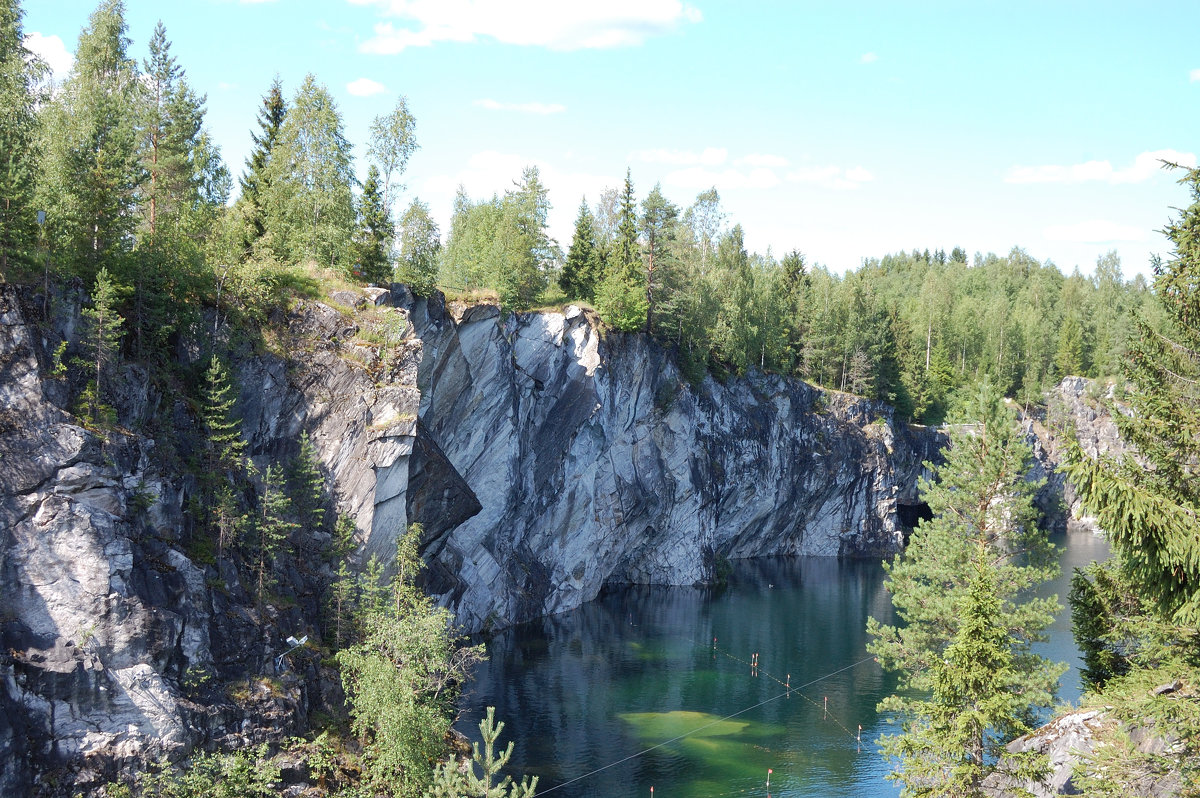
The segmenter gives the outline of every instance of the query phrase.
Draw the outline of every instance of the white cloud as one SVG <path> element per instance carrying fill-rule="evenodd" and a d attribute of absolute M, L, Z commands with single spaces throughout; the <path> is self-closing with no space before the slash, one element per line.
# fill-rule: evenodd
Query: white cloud
<path fill-rule="evenodd" d="M 781 156 L 770 154 L 749 154 L 736 160 L 735 164 L 755 167 L 780 168 L 788 166 L 789 162 L 787 158 Z"/>
<path fill-rule="evenodd" d="M 873 52 L 868 52 L 863 54 L 860 58 L 860 63 L 865 64 L 869 64 L 873 63 L 878 60 L 877 54 Z"/>
<path fill-rule="evenodd" d="M 550 115 L 566 111 L 566 106 L 558 103 L 542 103 L 538 102 L 516 103 L 503 103 L 490 99 L 475 100 L 474 105 L 488 110 L 501 111 L 513 111 L 541 115 Z"/>
<path fill-rule="evenodd" d="M 1072 183 L 1098 181 L 1116 184 L 1143 182 L 1161 171 L 1161 161 L 1169 161 L 1193 168 L 1197 164 L 1196 154 L 1167 149 L 1139 153 L 1131 165 L 1120 169 L 1115 169 L 1109 161 L 1092 161 L 1071 165 L 1013 166 L 1004 180 L 1009 183 Z"/>
<path fill-rule="evenodd" d="M 863 167 L 857 166 L 847 169 L 837 166 L 830 165 L 817 167 L 802 167 L 788 172 L 785 176 L 788 182 L 815 185 L 822 187 L 842 190 L 857 189 L 862 183 L 874 180 L 874 175 Z"/>
<path fill-rule="evenodd" d="M 57 35 L 44 35 L 38 32 L 31 32 L 24 37 L 23 42 L 25 47 L 36 55 L 49 66 L 56 80 L 63 80 L 70 71 L 74 60 L 73 55 L 68 51 L 63 42 Z"/>
<path fill-rule="evenodd" d="M 1200 69 L 1194 69 L 1189 72 L 1189 78 L 1190 82 L 1200 82 Z"/>
<path fill-rule="evenodd" d="M 707 166 L 717 166 L 722 164 L 727 160 L 728 152 L 726 148 L 707 147 L 701 152 L 686 150 L 674 150 L 661 148 L 641 150 L 630 153 L 629 159 L 649 163 L 656 163 L 669 165 L 690 166 L 700 165 Z"/>
<path fill-rule="evenodd" d="M 385 93 L 387 89 L 382 83 L 363 77 L 347 84 L 346 89 L 351 95 L 361 97 L 366 97 L 378 94 Z"/>
<path fill-rule="evenodd" d="M 1086 220 L 1074 224 L 1054 225 L 1047 227 L 1043 232 L 1045 238 L 1052 241 L 1097 244 L 1143 240 L 1146 236 L 1146 231 L 1136 227 L 1103 220 Z"/>
<path fill-rule="evenodd" d="M 545 47 L 556 50 L 603 48 L 639 45 L 648 38 L 672 32 L 684 24 L 696 24 L 704 18 L 699 10 L 678 0 L 612 0 L 602 3 L 579 3 L 556 0 L 392 0 L 349 0 L 354 4 L 376 6 L 383 16 L 402 20 L 398 25 L 387 21 L 375 25 L 373 37 L 360 44 L 359 51 L 378 54 L 396 54 L 409 47 L 425 47 L 440 42 L 472 42 L 484 36 L 506 44 Z"/>
<path fill-rule="evenodd" d="M 743 189 L 768 189 L 779 185 L 781 181 L 775 172 L 766 168 L 755 168 L 745 171 L 730 168 L 719 170 L 708 168 L 704 166 L 691 166 L 671 172 L 664 176 L 663 181 L 666 185 L 683 189 L 700 191 L 715 186 L 719 191 Z"/>

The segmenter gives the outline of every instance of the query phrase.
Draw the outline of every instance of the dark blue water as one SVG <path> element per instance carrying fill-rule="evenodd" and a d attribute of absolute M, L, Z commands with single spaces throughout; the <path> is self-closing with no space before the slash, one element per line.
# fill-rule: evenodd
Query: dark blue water
<path fill-rule="evenodd" d="M 896 730 L 874 708 L 896 685 L 866 653 L 865 618 L 891 619 L 891 608 L 880 563 L 819 558 L 776 558 L 738 562 L 726 589 L 626 587 L 574 611 L 507 630 L 488 643 L 489 661 L 479 668 L 458 727 L 474 740 L 485 706 L 493 705 L 506 724 L 503 740 L 517 743 L 509 770 L 541 777 L 538 790 L 560 798 L 591 796 L 645 796 L 702 798 L 765 794 L 768 768 L 773 796 L 897 796 L 899 791 L 883 778 L 888 769 L 875 748 L 878 735 Z M 1072 567 L 1107 556 L 1107 544 L 1089 534 L 1063 537 L 1063 576 L 1040 592 L 1065 598 Z M 1079 695 L 1077 654 L 1070 633 L 1069 611 L 1064 611 L 1039 653 L 1072 664 L 1059 695 L 1068 701 Z"/>

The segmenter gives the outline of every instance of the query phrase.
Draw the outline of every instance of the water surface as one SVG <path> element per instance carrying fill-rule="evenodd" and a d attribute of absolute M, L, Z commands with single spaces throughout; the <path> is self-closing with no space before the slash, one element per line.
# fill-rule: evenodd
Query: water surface
<path fill-rule="evenodd" d="M 892 618 L 880 563 L 819 558 L 771 558 L 737 562 L 726 589 L 623 587 L 575 611 L 509 629 L 488 643 L 489 661 L 479 668 L 458 727 L 474 740 L 485 706 L 493 705 L 506 724 L 503 739 L 517 742 L 509 770 L 540 776 L 539 791 L 564 798 L 590 796 L 647 796 L 695 798 L 766 794 L 767 771 L 771 768 L 771 796 L 895 797 L 899 791 L 883 778 L 888 768 L 877 752 L 877 736 L 896 730 L 874 708 L 896 685 L 866 653 L 866 617 Z M 1063 536 L 1063 576 L 1040 593 L 1057 593 L 1064 604 L 1071 568 L 1107 556 L 1107 544 L 1089 534 Z M 1070 635 L 1069 612 L 1063 612 L 1040 653 L 1072 664 L 1059 695 L 1073 701 L 1079 694 L 1077 653 Z"/>

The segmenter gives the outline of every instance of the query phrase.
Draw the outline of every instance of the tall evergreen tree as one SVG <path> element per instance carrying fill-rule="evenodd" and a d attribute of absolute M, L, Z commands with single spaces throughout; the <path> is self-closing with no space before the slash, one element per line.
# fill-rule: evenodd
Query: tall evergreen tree
<path fill-rule="evenodd" d="M 494 239 L 497 286 L 502 304 L 521 310 L 531 306 L 546 287 L 548 280 L 547 276 L 561 259 L 561 252 L 557 244 L 548 234 L 548 215 L 551 207 L 547 191 L 536 166 L 529 166 L 523 172 L 521 181 L 506 194 L 501 205 L 502 212 Z"/>
<path fill-rule="evenodd" d="M 321 266 L 349 268 L 348 255 L 355 224 L 352 187 L 355 183 L 350 145 L 344 134 L 342 119 L 335 102 L 327 89 L 309 74 L 299 89 L 286 115 L 268 162 L 265 204 L 267 230 L 273 237 L 272 245 L 283 260 L 294 262 L 311 259 Z"/>
<path fill-rule="evenodd" d="M 89 353 L 89 370 L 93 379 L 85 400 L 93 424 L 98 424 L 106 413 L 103 403 L 104 396 L 108 393 L 112 372 L 119 361 L 124 321 L 118 311 L 123 288 L 110 277 L 107 268 L 101 267 L 94 284 L 91 307 L 81 309 L 85 324 L 84 344 Z"/>
<path fill-rule="evenodd" d="M 74 67 L 56 100 L 46 109 L 42 137 L 45 167 L 38 188 L 39 203 L 47 210 L 47 226 L 58 259 L 70 265 L 89 280 L 103 264 L 119 265 L 131 248 L 140 186 L 143 178 L 138 149 L 137 120 L 141 87 L 136 63 L 127 55 L 125 12 L 122 0 L 102 0 L 80 37 Z"/>
<path fill-rule="evenodd" d="M 260 607 L 265 603 L 267 591 L 273 584 L 273 563 L 283 544 L 297 524 L 290 520 L 293 511 L 291 501 L 286 492 L 283 472 L 279 466 L 270 465 L 263 475 L 258 517 L 256 521 L 257 543 L 254 562 L 256 597 Z"/>
<path fill-rule="evenodd" d="M 37 84 L 44 67 L 24 46 L 22 22 L 23 13 L 18 0 L 0 0 L 0 108 L 5 109 L 0 116 L 0 281 L 6 280 L 11 260 L 30 260 L 35 246 L 37 231 L 34 192 L 37 164 L 36 137 L 37 127 L 36 108 L 40 99 Z"/>
<path fill-rule="evenodd" d="M 1192 202 L 1165 230 L 1175 249 L 1168 263 L 1156 262 L 1154 286 L 1163 321 L 1158 327 L 1144 317 L 1136 318 L 1136 336 L 1129 344 L 1124 370 L 1131 387 L 1128 400 L 1132 412 L 1112 414 L 1124 438 L 1137 449 L 1139 459 L 1089 458 L 1077 447 L 1070 448 L 1066 473 L 1076 487 L 1087 511 L 1095 514 L 1138 592 L 1160 609 L 1164 618 L 1185 626 L 1200 626 L 1200 467 L 1200 302 L 1200 170 L 1188 170 L 1181 182 L 1190 190 Z"/>
<path fill-rule="evenodd" d="M 954 433 L 945 463 L 936 469 L 937 482 L 922 482 L 922 494 L 934 518 L 917 526 L 905 551 L 888 566 L 886 585 L 902 624 L 894 627 L 869 618 L 868 633 L 874 638 L 868 647 L 886 669 L 899 672 L 901 693 L 887 698 L 879 708 L 900 713 L 909 722 L 902 733 L 885 744 L 884 751 L 911 751 L 922 764 L 917 770 L 896 774 L 915 796 L 932 768 L 954 771 L 968 763 L 961 785 L 976 790 L 991 761 L 981 754 L 979 729 L 986 727 L 1000 735 L 1033 720 L 1035 710 L 1050 706 L 1062 668 L 1031 652 L 1058 610 L 1057 598 L 1028 599 L 1029 589 L 1053 576 L 1058 569 L 1044 531 L 1038 528 L 1032 497 L 1039 485 L 1026 479 L 1030 451 L 1017 430 L 1014 417 L 994 390 L 984 385 L 971 402 L 970 415 L 981 422 L 974 428 Z M 937 726 L 973 729 L 954 751 L 933 745 L 927 730 L 932 712 L 938 717 Z M 973 686 L 961 682 L 972 645 L 989 659 Z M 912 691 L 934 691 L 934 705 L 913 697 Z M 1020 698 L 1013 706 L 991 691 L 1002 689 Z M 984 705 L 1000 714 L 979 716 L 978 709 Z M 938 693 L 945 690 L 959 690 L 955 696 Z"/>
<path fill-rule="evenodd" d="M 373 163 L 369 168 L 358 203 L 358 225 L 353 244 L 354 259 L 363 279 L 370 283 L 383 284 L 390 281 L 391 273 L 390 261 L 393 233 L 393 226 L 381 192 L 379 169 Z"/>
<path fill-rule="evenodd" d="M 671 269 L 671 244 L 675 235 L 675 226 L 680 210 L 662 194 L 660 184 L 656 184 L 643 202 L 640 226 L 645 244 L 645 282 L 647 299 L 646 328 L 649 333 L 654 334 L 654 316 L 657 304 L 664 292 L 665 287 L 671 283 L 669 273 Z"/>
<path fill-rule="evenodd" d="M 584 198 L 581 202 L 571 243 L 558 281 L 560 286 L 570 299 L 594 300 L 595 286 L 602 275 L 603 265 L 600 246 L 596 234 L 594 218 Z"/>
<path fill-rule="evenodd" d="M 259 132 L 250 132 L 254 147 L 245 164 L 245 170 L 240 180 L 241 193 L 238 202 L 246 220 L 244 243 L 248 254 L 266 232 L 264 206 L 269 180 L 267 169 L 271 155 L 279 136 L 287 110 L 280 78 L 276 76 L 262 103 L 257 116 Z"/>
<path fill-rule="evenodd" d="M 648 303 L 638 240 L 637 217 L 631 173 L 627 170 L 616 226 L 616 236 L 608 255 L 604 278 L 596 290 L 596 308 L 608 324 L 618 330 L 631 331 L 643 329 L 647 320 Z"/>

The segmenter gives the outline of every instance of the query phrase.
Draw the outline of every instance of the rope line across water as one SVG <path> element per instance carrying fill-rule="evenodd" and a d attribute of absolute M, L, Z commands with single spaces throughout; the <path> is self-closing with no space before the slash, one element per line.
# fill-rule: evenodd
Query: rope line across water
<path fill-rule="evenodd" d="M 600 767 L 564 782 L 540 791 L 534 796 L 543 796 L 574 783 L 581 781 L 618 765 L 638 758 L 665 746 L 686 738 L 701 731 L 787 696 L 791 693 L 806 688 L 872 660 L 874 656 L 868 656 L 854 663 L 845 666 L 801 685 L 796 686 L 769 698 L 684 733 Z"/>

